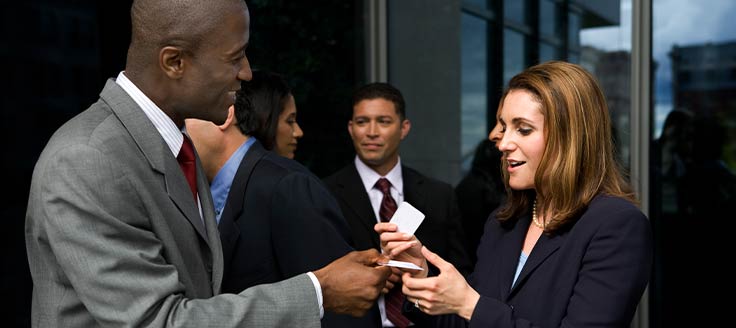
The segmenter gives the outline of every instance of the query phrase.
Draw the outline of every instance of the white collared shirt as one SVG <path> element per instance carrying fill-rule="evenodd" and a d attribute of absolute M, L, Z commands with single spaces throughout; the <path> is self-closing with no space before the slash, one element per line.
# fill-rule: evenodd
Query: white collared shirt
<path fill-rule="evenodd" d="M 115 81 L 136 103 L 153 124 L 168 146 L 174 156 L 177 157 L 183 143 L 183 134 L 185 131 L 180 130 L 172 120 L 149 98 L 125 76 L 124 71 L 120 71 Z M 203 214 L 199 194 L 197 194 L 197 204 L 201 220 L 203 220 Z"/>
<path fill-rule="evenodd" d="M 182 132 L 168 116 L 125 76 L 124 72 L 120 72 L 116 79 L 116 83 L 131 96 L 131 97 L 142 110 L 153 124 L 169 147 L 175 157 L 177 156 L 183 143 L 183 139 Z"/>
<path fill-rule="evenodd" d="M 400 157 L 395 166 L 384 176 L 379 175 L 379 174 L 364 163 L 356 156 L 354 161 L 356 168 L 371 202 L 376 222 L 380 222 L 379 212 L 381 203 L 383 198 L 383 194 L 379 189 L 375 188 L 375 184 L 380 178 L 385 177 L 391 184 L 390 192 L 398 206 L 404 199 L 402 173 Z"/>

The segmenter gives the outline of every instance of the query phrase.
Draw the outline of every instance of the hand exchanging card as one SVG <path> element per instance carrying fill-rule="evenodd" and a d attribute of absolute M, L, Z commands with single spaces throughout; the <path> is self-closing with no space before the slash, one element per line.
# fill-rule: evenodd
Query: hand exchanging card
<path fill-rule="evenodd" d="M 389 254 L 396 253 L 402 253 L 412 245 L 405 243 L 412 239 L 416 240 L 413 235 L 425 218 L 425 215 L 407 202 L 402 202 L 388 223 L 398 226 L 396 230 L 384 230 L 385 224 L 381 223 L 377 224 L 376 230 L 381 236 L 382 249 Z M 387 263 L 381 263 L 380 265 L 392 266 L 404 269 L 424 271 L 423 268 L 411 262 L 405 261 L 392 260 Z M 401 258 L 409 254 L 402 254 L 398 256 Z M 414 243 L 419 244 L 418 240 Z M 395 248 L 396 245 L 402 245 Z M 395 256 L 399 254 L 392 254 Z"/>

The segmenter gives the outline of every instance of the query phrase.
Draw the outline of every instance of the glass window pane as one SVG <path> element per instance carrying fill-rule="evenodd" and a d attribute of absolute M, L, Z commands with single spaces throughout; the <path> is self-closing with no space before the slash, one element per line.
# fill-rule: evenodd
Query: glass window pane
<path fill-rule="evenodd" d="M 558 36 L 559 32 L 560 20 L 559 11 L 559 7 L 554 0 L 539 0 L 539 26 L 540 34 L 547 36 Z"/>
<path fill-rule="evenodd" d="M 503 86 L 505 87 L 513 76 L 525 69 L 527 65 L 525 60 L 526 56 L 525 38 L 524 35 L 509 29 L 504 29 L 504 43 L 503 54 L 504 58 L 503 73 Z"/>
<path fill-rule="evenodd" d="M 578 63 L 590 71 L 598 80 L 605 95 L 610 112 L 614 138 L 618 157 L 622 166 L 629 169 L 630 161 L 631 129 L 630 125 L 631 109 L 630 93 L 631 41 L 631 0 L 622 0 L 619 5 L 620 11 L 618 21 L 613 18 L 603 20 L 592 18 L 594 14 L 584 9 L 581 13 L 568 14 L 570 19 L 574 18 L 575 22 L 570 25 L 578 25 L 578 32 L 571 36 L 571 40 L 579 40 L 578 51 L 569 52 L 569 61 Z M 579 25 L 583 16 L 587 22 L 597 22 L 583 28 Z"/>
<path fill-rule="evenodd" d="M 581 18 L 579 13 L 573 12 L 568 12 L 568 43 L 569 49 L 576 49 L 580 47 L 580 40 L 581 22 Z"/>
<path fill-rule="evenodd" d="M 527 23 L 526 15 L 527 11 L 527 0 L 504 0 L 503 6 L 505 19 L 511 20 L 523 24 Z"/>
<path fill-rule="evenodd" d="M 539 63 L 555 59 L 560 59 L 558 48 L 550 44 L 544 43 L 543 42 L 539 44 Z"/>
<path fill-rule="evenodd" d="M 475 147 L 480 140 L 487 138 L 487 111 L 488 107 L 487 92 L 488 87 L 487 76 L 487 22 L 467 14 L 462 14 L 461 80 L 461 143 L 462 165 L 463 173 L 469 171 Z"/>
<path fill-rule="evenodd" d="M 487 1 L 489 0 L 464 0 L 463 3 L 463 4 L 467 4 L 472 5 L 475 7 L 483 9 L 487 9 Z"/>
<path fill-rule="evenodd" d="M 694 283 L 698 281 L 723 283 L 733 278 L 714 267 L 730 256 L 721 252 L 730 247 L 731 233 L 720 222 L 732 222 L 736 216 L 733 211 L 736 200 L 736 102 L 736 79 L 732 73 L 736 66 L 736 30 L 733 22 L 736 15 L 736 2 L 729 0 L 714 0 L 703 2 L 695 2 L 684 0 L 654 0 L 652 4 L 653 110 L 651 114 L 653 124 L 651 154 L 650 218 L 653 224 L 655 240 L 655 264 L 650 296 L 653 311 L 650 316 L 657 327 L 682 326 L 714 326 L 716 322 L 727 322 L 726 314 L 711 316 L 707 324 L 695 313 L 708 311 L 709 306 L 692 302 L 687 296 L 698 294 L 701 299 L 713 298 L 711 293 Z"/>

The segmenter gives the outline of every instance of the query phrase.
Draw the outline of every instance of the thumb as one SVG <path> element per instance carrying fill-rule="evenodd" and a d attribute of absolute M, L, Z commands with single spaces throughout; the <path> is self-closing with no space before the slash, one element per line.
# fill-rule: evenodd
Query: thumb
<path fill-rule="evenodd" d="M 455 267 L 451 263 L 447 262 L 435 253 L 431 252 L 426 246 L 423 246 L 421 250 L 422 255 L 432 264 L 443 272 L 449 269 Z"/>
<path fill-rule="evenodd" d="M 354 257 L 356 258 L 356 262 L 368 266 L 372 266 L 378 262 L 379 262 L 382 257 L 375 249 L 367 249 L 369 250 L 357 251 L 353 251 Z"/>

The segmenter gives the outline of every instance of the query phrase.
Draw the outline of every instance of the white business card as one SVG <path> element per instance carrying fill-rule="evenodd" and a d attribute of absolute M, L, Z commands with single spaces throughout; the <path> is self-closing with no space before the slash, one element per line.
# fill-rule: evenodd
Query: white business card
<path fill-rule="evenodd" d="M 408 262 L 392 260 L 391 260 L 387 263 L 379 263 L 379 265 L 397 267 L 407 269 L 418 270 L 422 270 L 424 269 L 412 263 Z"/>
<path fill-rule="evenodd" d="M 389 222 L 398 225 L 398 232 L 406 233 L 413 235 L 424 219 L 425 215 L 410 204 L 404 201 L 400 205 L 397 210 L 394 214 Z"/>

